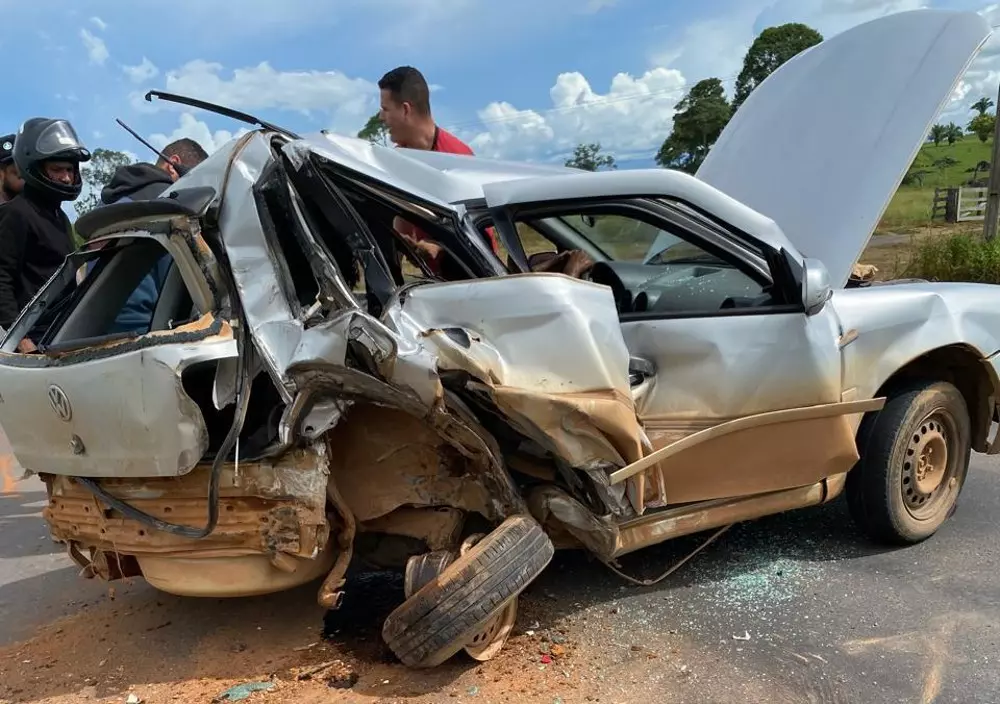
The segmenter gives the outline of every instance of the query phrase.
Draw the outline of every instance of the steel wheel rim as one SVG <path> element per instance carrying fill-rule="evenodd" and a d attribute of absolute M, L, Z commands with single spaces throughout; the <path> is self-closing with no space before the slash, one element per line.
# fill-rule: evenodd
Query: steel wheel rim
<path fill-rule="evenodd" d="M 961 459 L 953 450 L 957 436 L 957 425 L 951 415 L 943 407 L 931 411 L 917 424 L 907 441 L 901 476 L 901 493 L 904 507 L 914 519 L 924 521 L 932 519 L 950 499 L 957 484 L 958 469 Z"/>
<path fill-rule="evenodd" d="M 482 662 L 491 659 L 502 649 L 514 627 L 516 620 L 518 600 L 516 595 L 498 612 L 485 623 L 464 648 L 465 652 L 473 659 Z"/>

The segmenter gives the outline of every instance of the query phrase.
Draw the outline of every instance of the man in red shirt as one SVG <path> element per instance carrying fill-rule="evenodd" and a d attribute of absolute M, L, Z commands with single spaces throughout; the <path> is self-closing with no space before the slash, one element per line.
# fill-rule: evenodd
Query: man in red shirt
<path fill-rule="evenodd" d="M 387 73 L 378 81 L 381 97 L 380 116 L 388 129 L 390 138 L 398 147 L 473 155 L 472 149 L 458 138 L 436 125 L 431 113 L 429 88 L 422 74 L 415 68 L 403 65 Z"/>
<path fill-rule="evenodd" d="M 437 125 L 432 116 L 430 105 L 429 87 L 422 73 L 411 66 L 400 66 L 386 73 L 378 82 L 380 93 L 380 117 L 387 127 L 390 138 L 398 147 L 468 155 L 473 155 L 472 149 L 457 137 Z M 442 247 L 428 239 L 426 234 L 414 225 L 398 217 L 394 221 L 394 227 L 400 235 L 428 258 L 428 264 L 435 273 L 440 273 Z M 488 234 L 493 251 L 498 251 L 495 235 L 491 227 Z"/>

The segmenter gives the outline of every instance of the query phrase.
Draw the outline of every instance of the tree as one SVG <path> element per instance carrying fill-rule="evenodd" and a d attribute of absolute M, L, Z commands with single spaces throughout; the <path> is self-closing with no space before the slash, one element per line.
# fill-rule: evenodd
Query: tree
<path fill-rule="evenodd" d="M 708 78 L 698 82 L 677 106 L 672 132 L 661 146 L 655 158 L 659 166 L 695 173 L 727 124 L 732 112 L 719 78 Z"/>
<path fill-rule="evenodd" d="M 943 141 L 947 140 L 947 127 L 942 124 L 936 124 L 931 128 L 930 137 L 936 147 Z"/>
<path fill-rule="evenodd" d="M 969 108 L 976 111 L 981 116 L 985 115 L 990 108 L 994 106 L 994 101 L 987 97 L 982 97 Z"/>
<path fill-rule="evenodd" d="M 615 157 L 609 154 L 601 154 L 601 147 L 600 143 L 581 144 L 575 147 L 572 157 L 565 162 L 565 166 L 590 171 L 597 171 L 602 168 L 617 169 Z"/>
<path fill-rule="evenodd" d="M 380 112 L 377 112 L 370 117 L 363 128 L 357 133 L 357 137 L 368 141 L 373 144 L 377 144 L 383 146 L 388 146 L 389 138 L 388 128 L 380 116 Z"/>
<path fill-rule="evenodd" d="M 976 115 L 969 123 L 966 129 L 971 133 L 975 134 L 982 143 L 986 143 L 994 133 L 996 116 L 989 113 Z"/>
<path fill-rule="evenodd" d="M 118 168 L 131 164 L 133 159 L 127 154 L 119 151 L 98 148 L 92 154 L 91 160 L 83 165 L 81 176 L 84 185 L 83 194 L 74 204 L 77 214 L 81 216 L 100 205 L 100 197 L 101 191 L 111 180 Z"/>
<path fill-rule="evenodd" d="M 989 174 L 991 166 L 989 161 L 982 160 L 977 163 L 975 168 L 965 170 L 973 174 L 968 184 L 969 186 L 978 187 L 986 184 L 980 181 L 980 172 L 985 176 Z"/>
<path fill-rule="evenodd" d="M 959 164 L 959 161 L 950 156 L 946 156 L 934 161 L 932 165 L 935 168 L 941 171 L 950 168 Z"/>
<path fill-rule="evenodd" d="M 783 64 L 801 52 L 823 41 L 822 35 L 814 29 L 802 23 L 790 23 L 765 29 L 754 41 L 745 56 L 742 69 L 737 79 L 733 104 L 734 112 L 740 107 L 754 89 Z"/>
<path fill-rule="evenodd" d="M 902 181 L 902 185 L 915 185 L 923 186 L 924 178 L 933 173 L 931 162 L 925 151 L 921 150 L 917 154 Z"/>
<path fill-rule="evenodd" d="M 964 133 L 959 126 L 952 122 L 947 125 L 946 128 L 945 137 L 949 145 L 953 145 L 964 137 Z"/>

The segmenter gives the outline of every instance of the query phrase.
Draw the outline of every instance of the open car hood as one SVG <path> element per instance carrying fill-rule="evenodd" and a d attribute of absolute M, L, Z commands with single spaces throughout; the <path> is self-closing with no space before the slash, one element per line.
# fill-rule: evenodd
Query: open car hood
<path fill-rule="evenodd" d="M 990 26 L 979 14 L 966 12 L 923 10 L 895 14 L 854 27 L 796 56 L 767 78 L 739 109 L 696 174 L 701 179 L 776 221 L 803 255 L 824 261 L 834 286 L 843 286 L 930 128 L 968 66 L 992 32 Z"/>

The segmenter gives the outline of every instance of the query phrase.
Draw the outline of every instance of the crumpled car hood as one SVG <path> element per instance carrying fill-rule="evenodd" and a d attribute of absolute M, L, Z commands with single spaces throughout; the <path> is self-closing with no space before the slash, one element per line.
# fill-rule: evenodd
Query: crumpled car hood
<path fill-rule="evenodd" d="M 834 286 L 843 286 L 932 124 L 968 66 L 992 32 L 988 23 L 977 13 L 927 10 L 899 13 L 857 26 L 798 55 L 764 81 L 737 112 L 697 173 L 697 177 L 776 221 L 803 255 L 824 261 Z"/>

